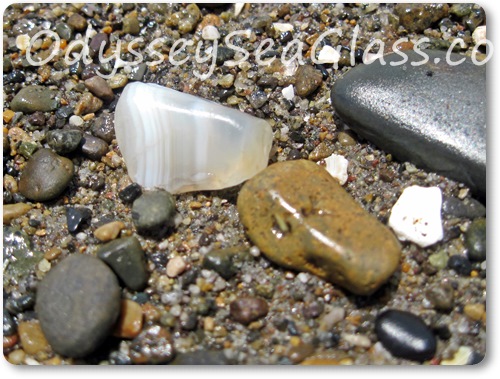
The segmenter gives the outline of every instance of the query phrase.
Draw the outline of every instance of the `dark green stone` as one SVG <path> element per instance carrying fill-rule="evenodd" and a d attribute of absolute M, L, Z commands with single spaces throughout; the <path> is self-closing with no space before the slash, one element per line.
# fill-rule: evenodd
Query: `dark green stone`
<path fill-rule="evenodd" d="M 170 193 L 164 190 L 156 190 L 145 192 L 138 198 L 134 202 L 132 208 L 132 218 L 137 231 L 142 234 L 158 236 L 159 237 L 165 234 L 169 227 L 173 225 L 173 218 L 175 214 L 175 199 Z"/>
<path fill-rule="evenodd" d="M 467 254 L 469 259 L 473 261 L 482 261 L 486 260 L 486 218 L 481 218 L 473 221 L 470 226 L 465 235 L 465 244 L 467 248 Z"/>
<path fill-rule="evenodd" d="M 15 112 L 31 113 L 38 111 L 46 112 L 55 110 L 58 106 L 58 102 L 55 98 L 57 92 L 46 87 L 35 85 L 31 86 L 25 87 L 18 92 L 11 102 L 10 107 Z"/>
<path fill-rule="evenodd" d="M 222 277 L 227 280 L 236 275 L 243 260 L 250 255 L 240 247 L 234 247 L 232 248 L 217 250 L 213 250 L 206 254 L 203 260 L 203 267 L 207 269 L 215 271 Z"/>
<path fill-rule="evenodd" d="M 133 236 L 114 240 L 103 245 L 97 250 L 97 256 L 112 268 L 115 273 L 130 290 L 138 291 L 142 290 L 146 287 L 148 279 L 148 275 L 145 256 L 142 248 L 137 238 Z"/>
<path fill-rule="evenodd" d="M 335 110 L 357 133 L 403 161 L 410 161 L 416 165 L 449 177 L 467 184 L 480 199 L 484 198 L 486 193 L 486 73 L 485 66 L 477 66 L 467 57 L 463 63 L 453 67 L 446 63 L 446 52 L 427 50 L 422 51 L 430 58 L 428 62 L 419 66 L 412 66 L 411 62 L 421 62 L 424 58 L 413 51 L 404 51 L 409 60 L 403 65 L 391 66 L 390 62 L 400 62 L 403 58 L 397 54 L 384 55 L 385 66 L 378 60 L 368 65 L 360 65 L 352 69 L 342 78 L 337 80 L 332 90 L 332 103 Z M 451 60 L 455 62 L 465 57 L 452 53 Z"/>

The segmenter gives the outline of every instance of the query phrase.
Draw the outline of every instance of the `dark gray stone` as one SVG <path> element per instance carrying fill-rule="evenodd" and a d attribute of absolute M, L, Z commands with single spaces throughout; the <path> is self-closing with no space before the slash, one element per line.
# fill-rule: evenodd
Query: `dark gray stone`
<path fill-rule="evenodd" d="M 62 355 L 72 357 L 84 357 L 99 347 L 109 334 L 120 313 L 120 297 L 121 291 L 116 277 L 109 267 L 97 258 L 76 253 L 66 258 L 51 269 L 38 286 L 36 310 L 43 331 L 49 343 L 56 352 Z"/>
<path fill-rule="evenodd" d="M 465 235 L 465 245 L 467 248 L 467 255 L 470 260 L 482 262 L 482 261 L 486 260 L 486 218 L 481 218 L 473 221 L 470 226 Z"/>
<path fill-rule="evenodd" d="M 375 331 L 379 340 L 381 341 L 383 345 L 392 355 L 406 359 L 418 361 L 425 361 L 431 359 L 435 354 L 437 345 L 435 336 L 430 328 L 416 315 L 409 312 L 396 310 L 389 310 L 379 314 L 375 322 Z"/>
<path fill-rule="evenodd" d="M 67 188 L 73 176 L 74 170 L 72 161 L 66 158 L 60 156 L 47 149 L 39 149 L 32 157 L 26 165 L 22 173 L 19 183 L 19 190 L 23 196 L 31 200 L 41 202 L 55 199 Z"/>
<path fill-rule="evenodd" d="M 77 232 L 81 225 L 91 220 L 92 212 L 89 208 L 83 207 L 70 207 L 66 209 L 67 228 L 70 233 Z"/>
<path fill-rule="evenodd" d="M 145 256 L 142 248 L 137 238 L 133 236 L 114 240 L 103 245 L 97 250 L 97 256 L 112 268 L 115 273 L 123 282 L 127 287 L 135 291 L 141 291 L 146 287 L 148 279 L 148 275 Z"/>
<path fill-rule="evenodd" d="M 215 271 L 226 280 L 228 280 L 232 277 L 237 274 L 242 263 L 246 256 L 250 256 L 248 252 L 238 247 L 234 248 L 230 248 L 217 250 L 213 250 L 206 254 L 203 260 L 203 267 L 207 269 Z"/>
<path fill-rule="evenodd" d="M 80 143 L 82 152 L 85 156 L 92 160 L 99 161 L 103 156 L 107 154 L 109 146 L 105 141 L 100 138 L 93 136 L 89 134 L 85 134 L 82 139 Z"/>
<path fill-rule="evenodd" d="M 332 103 L 339 116 L 343 119 L 359 134 L 401 160 L 407 161 L 465 183 L 482 199 L 486 193 L 486 84 L 485 66 L 475 66 L 468 57 L 461 65 L 451 66 L 445 62 L 446 52 L 423 50 L 430 58 L 428 63 L 415 67 L 409 63 L 422 61 L 423 57 L 412 51 L 405 51 L 409 59 L 405 64 L 391 67 L 390 62 L 398 62 L 403 59 L 400 55 L 394 54 L 385 56 L 386 65 L 381 65 L 379 60 L 369 65 L 361 65 L 354 68 L 336 82 L 332 90 Z M 455 62 L 464 57 L 457 54 L 451 54 L 451 60 Z M 441 59 L 438 64 L 433 63 L 435 59 Z"/>
<path fill-rule="evenodd" d="M 462 217 L 472 219 L 486 216 L 486 207 L 482 204 L 476 200 L 471 198 L 462 201 L 454 197 L 443 197 L 442 212 L 445 216 L 457 217 L 461 218 Z"/>
<path fill-rule="evenodd" d="M 55 98 L 57 92 L 46 87 L 35 85 L 22 88 L 16 95 L 11 102 L 10 107 L 15 112 L 31 113 L 38 111 L 46 112 L 55 110 L 58 106 L 58 102 Z"/>
<path fill-rule="evenodd" d="M 114 124 L 114 115 L 109 113 L 104 113 L 96 118 L 93 122 L 91 129 L 92 134 L 97 137 L 100 138 L 110 144 L 115 137 Z"/>
<path fill-rule="evenodd" d="M 142 234 L 158 236 L 159 237 L 165 234 L 169 227 L 173 225 L 173 218 L 175 214 L 175 201 L 173 196 L 168 192 L 164 190 L 153 190 L 144 193 L 134 201 L 132 208 L 132 218 L 137 231 Z"/>
<path fill-rule="evenodd" d="M 47 133 L 47 142 L 50 147 L 55 151 L 60 154 L 67 154 L 72 152 L 77 149 L 81 141 L 83 135 L 81 131 L 74 129 L 67 129 L 63 130 L 53 130 Z"/>

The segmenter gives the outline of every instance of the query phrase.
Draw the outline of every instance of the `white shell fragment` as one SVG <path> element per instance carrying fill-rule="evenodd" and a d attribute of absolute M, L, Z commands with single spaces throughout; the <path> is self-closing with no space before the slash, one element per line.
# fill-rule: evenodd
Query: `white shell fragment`
<path fill-rule="evenodd" d="M 340 55 L 338 51 L 334 48 L 330 46 L 326 45 L 322 49 L 319 54 L 317 59 L 319 63 L 323 64 L 324 63 L 330 64 L 334 63 L 338 63 L 340 59 Z"/>
<path fill-rule="evenodd" d="M 388 224 L 392 228 L 399 239 L 403 241 L 408 240 L 417 244 L 422 247 L 427 247 L 439 241 L 443 238 L 443 230 L 441 218 L 442 195 L 441 190 L 437 187 L 432 187 L 426 188 L 418 186 L 412 186 L 405 189 L 400 197 L 392 209 Z"/>
<path fill-rule="evenodd" d="M 219 104 L 157 85 L 135 82 L 126 86 L 117 104 L 115 112 L 115 128 L 117 141 L 131 179 L 146 188 L 161 187 L 172 193 L 179 193 L 198 190 L 218 190 L 236 185 L 252 177 L 267 166 L 273 138 L 271 127 L 266 121 Z"/>
<path fill-rule="evenodd" d="M 326 169 L 332 176 L 338 180 L 341 185 L 343 185 L 347 182 L 348 176 L 347 170 L 348 166 L 348 160 L 341 155 L 332 154 L 332 155 L 326 158 L 325 161 L 326 165 Z"/>

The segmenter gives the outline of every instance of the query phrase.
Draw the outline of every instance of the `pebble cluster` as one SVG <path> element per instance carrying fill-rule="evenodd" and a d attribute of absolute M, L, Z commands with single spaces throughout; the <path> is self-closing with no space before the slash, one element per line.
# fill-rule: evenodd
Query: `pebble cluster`
<path fill-rule="evenodd" d="M 465 42 L 454 46 L 457 55 L 472 56 L 475 42 L 486 30 L 485 12 L 475 4 L 163 4 L 12 4 L 5 9 L 3 24 L 3 229 L 4 277 L 3 348 L 5 359 L 14 365 L 126 364 L 163 364 L 442 365 L 477 364 L 486 355 L 486 209 L 482 154 L 469 159 L 460 148 L 474 146 L 475 153 L 485 150 L 477 123 L 467 128 L 460 121 L 450 135 L 462 145 L 452 149 L 466 164 L 461 177 L 423 165 L 412 155 L 401 157 L 399 153 L 413 140 L 394 124 L 389 125 L 401 143 L 380 144 L 363 122 L 365 116 L 376 121 L 381 115 L 379 97 L 366 107 L 366 97 L 352 97 L 349 86 L 364 76 L 363 56 L 376 53 L 377 47 L 365 50 L 375 38 L 384 42 L 380 49 L 387 54 L 399 37 L 409 37 L 399 51 L 411 50 L 418 38 L 429 37 L 427 48 L 445 51 L 457 37 Z M 200 191 L 174 195 L 162 190 L 142 187 L 129 178 L 114 132 L 114 110 L 125 85 L 135 81 L 160 84 L 267 120 L 273 129 L 273 141 L 268 168 L 245 184 L 218 191 Z M 405 189 L 415 186 L 433 188 L 440 193 L 442 237 L 428 245 L 409 239 L 399 242 L 388 224 L 393 208 Z M 484 110 L 457 93 L 466 83 L 469 93 L 485 94 L 480 67 L 469 76 L 461 66 L 450 67 L 445 77 L 407 65 L 409 75 L 436 76 L 424 82 L 430 96 L 452 100 L 457 107 L 452 113 L 415 95 L 410 106 L 446 123 L 479 118 Z M 205 50 L 219 42 L 213 73 L 203 82 L 193 72 L 208 72 L 210 62 L 199 64 L 194 61 L 198 41 Z M 370 66 L 403 100 L 405 87 L 414 88 L 399 75 Z M 63 58 L 70 45 L 87 38 L 89 60 L 77 59 L 69 65 Z M 435 159 L 450 150 L 429 137 L 421 153 Z M 180 37 L 196 42 L 179 50 L 177 58 L 186 60 L 184 65 L 171 65 L 168 58 Z M 246 32 L 233 38 L 233 44 L 250 52 L 248 60 L 222 40 L 238 29 Z M 255 52 L 266 38 L 274 43 L 260 58 L 274 61 L 259 66 Z M 33 61 L 42 61 L 57 51 L 51 62 L 37 67 L 26 58 L 30 42 Z M 162 36 L 156 57 L 147 54 L 148 43 Z M 50 35 L 33 40 L 39 31 L 53 31 L 60 39 L 59 50 Z M 398 100 L 385 108 L 383 114 L 395 115 L 402 105 Z M 130 66 L 136 57 L 129 50 L 144 54 L 146 61 Z M 320 35 L 333 27 L 343 31 L 320 40 Z M 488 52 L 482 44 L 474 54 L 482 60 Z M 317 40 L 318 64 L 311 59 L 312 46 Z M 286 47 L 295 39 L 301 42 L 298 51 Z M 166 58 L 161 64 L 149 65 L 158 55 Z M 279 59 L 283 52 L 291 59 L 287 62 Z M 373 94 L 378 87 L 367 80 Z M 99 61 L 99 50 L 109 60 Z M 434 136 L 434 126 L 423 131 Z M 348 103 L 337 102 L 344 95 Z M 379 121 L 369 127 L 381 128 Z"/>

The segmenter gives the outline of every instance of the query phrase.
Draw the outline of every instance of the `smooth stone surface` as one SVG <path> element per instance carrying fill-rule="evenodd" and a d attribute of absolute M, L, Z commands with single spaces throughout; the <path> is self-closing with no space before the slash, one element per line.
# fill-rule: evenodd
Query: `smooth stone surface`
<path fill-rule="evenodd" d="M 272 165 L 244 185 L 240 192 L 237 203 L 240 219 L 245 227 L 249 237 L 269 259 L 282 266 L 301 271 L 308 271 L 322 278 L 346 288 L 355 294 L 368 295 L 375 291 L 388 280 L 398 267 L 401 250 L 399 242 L 389 229 L 359 206 L 356 202 L 324 168 L 306 160 L 298 160 L 278 163 Z"/>
<path fill-rule="evenodd" d="M 385 55 L 386 66 L 381 65 L 379 60 L 369 65 L 361 65 L 352 69 L 342 78 L 336 81 L 331 93 L 333 106 L 338 114 L 359 134 L 402 161 L 410 161 L 416 165 L 465 183 L 481 197 L 485 197 L 486 191 L 486 75 L 485 66 L 475 66 L 468 57 L 461 65 L 451 66 L 446 63 L 446 52 L 423 50 L 430 58 L 428 63 L 415 67 L 409 63 L 422 61 L 422 57 L 413 51 L 405 51 L 408 57 L 408 63 L 393 67 L 389 63 L 402 61 L 402 56 L 395 54 Z M 450 60 L 456 61 L 464 57 L 453 53 Z M 441 59 L 438 64 L 433 63 L 435 59 Z"/>
<path fill-rule="evenodd" d="M 202 263 L 204 268 L 215 271 L 226 280 L 228 280 L 238 273 L 240 267 L 245 258 L 249 256 L 248 252 L 240 247 L 232 247 L 234 248 L 220 249 L 216 249 L 211 251 L 205 255 Z"/>
<path fill-rule="evenodd" d="M 146 191 L 134 201 L 132 208 L 132 219 L 136 228 L 139 233 L 143 234 L 160 236 L 164 234 L 169 227 L 173 225 L 173 218 L 175 214 L 175 200 L 171 194 L 164 190 Z"/>
<path fill-rule="evenodd" d="M 59 156 L 48 149 L 39 149 L 27 163 L 21 175 L 19 182 L 19 190 L 23 196 L 31 200 L 40 202 L 52 200 L 61 195 L 68 186 L 73 177 L 74 169 L 72 161 L 64 157 Z"/>
<path fill-rule="evenodd" d="M 79 145 L 83 135 L 80 130 L 72 129 L 65 129 L 61 130 L 52 130 L 47 133 L 47 142 L 50 147 L 55 151 L 60 154 L 67 154 L 72 152 L 76 150 Z"/>
<path fill-rule="evenodd" d="M 121 291 L 116 276 L 103 262 L 96 258 L 76 253 L 67 257 L 50 270 L 38 285 L 37 300 L 35 309 L 37 313 L 44 333 L 52 348 L 61 355 L 72 357 L 82 357 L 94 351 L 104 340 L 109 334 L 120 312 L 120 301 Z"/>
<path fill-rule="evenodd" d="M 112 268 L 115 273 L 123 282 L 127 287 L 135 291 L 143 290 L 146 287 L 149 276 L 146 265 L 146 260 L 144 252 L 137 238 L 133 236 L 111 241 L 103 245 L 97 250 L 96 255 L 108 265 Z"/>
<path fill-rule="evenodd" d="M 114 93 L 106 80 L 97 75 L 88 79 L 84 82 L 86 86 L 92 94 L 105 101 L 108 102 L 112 101 L 114 97 Z"/>
<path fill-rule="evenodd" d="M 114 121 L 113 115 L 108 113 L 104 113 L 98 117 L 94 119 L 91 127 L 91 131 L 93 135 L 103 140 L 108 143 L 111 143 L 114 138 L 115 138 Z"/>
<path fill-rule="evenodd" d="M 470 226 L 465 235 L 465 245 L 467 248 L 467 255 L 470 260 L 482 262 L 482 261 L 486 260 L 487 241 L 486 238 L 486 218 L 481 218 L 473 221 Z"/>
<path fill-rule="evenodd" d="M 448 4 L 433 4 L 411 3 L 405 4 L 397 4 L 395 7 L 395 13 L 399 16 L 400 24 L 404 26 L 408 31 L 419 33 L 430 27 L 435 23 L 448 15 L 449 9 Z"/>
<path fill-rule="evenodd" d="M 67 226 L 69 233 L 73 233 L 77 231 L 83 223 L 87 222 L 91 219 L 92 215 L 92 211 L 88 208 L 84 207 L 70 207 L 66 209 L 66 214 Z"/>
<path fill-rule="evenodd" d="M 105 141 L 100 138 L 93 136 L 89 134 L 85 134 L 82 139 L 80 143 L 82 153 L 87 157 L 92 160 L 99 161 L 108 151 L 108 145 Z"/>
<path fill-rule="evenodd" d="M 58 102 L 55 98 L 57 92 L 46 87 L 34 85 L 22 88 L 13 99 L 10 105 L 11 109 L 16 112 L 31 113 L 38 111 L 47 112 L 55 110 L 58 106 Z"/>
<path fill-rule="evenodd" d="M 266 316 L 269 310 L 268 304 L 264 299 L 257 297 L 243 297 L 245 298 L 240 298 L 230 303 L 230 314 L 232 319 L 242 324 L 246 325 L 258 319 Z"/>
<path fill-rule="evenodd" d="M 465 217 L 471 219 L 477 218 L 486 216 L 486 207 L 475 199 L 470 198 L 462 201 L 454 197 L 443 197 L 442 211 L 443 215 L 455 217 Z"/>
<path fill-rule="evenodd" d="M 381 341 L 383 345 L 392 355 L 406 359 L 418 361 L 425 361 L 430 359 L 435 355 L 437 344 L 436 339 L 431 329 L 417 316 L 409 312 L 396 310 L 388 310 L 377 316 L 375 323 L 375 331 L 379 340 Z"/>
<path fill-rule="evenodd" d="M 24 203 L 17 203 L 15 204 L 4 204 L 3 207 L 3 224 L 10 224 L 12 220 L 13 220 L 25 214 L 32 209 L 32 205 Z"/>
<path fill-rule="evenodd" d="M 18 330 L 19 338 L 24 351 L 30 355 L 35 355 L 43 353 L 47 353 L 51 351 L 49 344 L 46 339 L 43 333 L 39 322 L 35 320 L 28 321 L 23 321 L 19 323 Z"/>
<path fill-rule="evenodd" d="M 266 121 L 197 97 L 153 84 L 129 83 L 124 89 L 116 107 L 115 116 L 115 130 L 119 146 L 127 167 L 128 173 L 132 180 L 147 188 L 160 187 L 172 193 L 178 193 L 199 190 L 216 190 L 236 185 L 251 177 L 266 167 L 268 160 L 273 138 L 271 127 Z"/>
<path fill-rule="evenodd" d="M 303 65 L 298 68 L 295 75 L 295 88 L 297 95 L 302 97 L 306 97 L 311 94 L 322 84 L 323 78 L 321 72 L 317 70 L 311 65 Z"/>
<path fill-rule="evenodd" d="M 132 183 L 123 189 L 118 193 L 119 198 L 125 203 L 131 203 L 139 197 L 142 193 L 142 189 L 140 185 L 136 183 Z"/>

